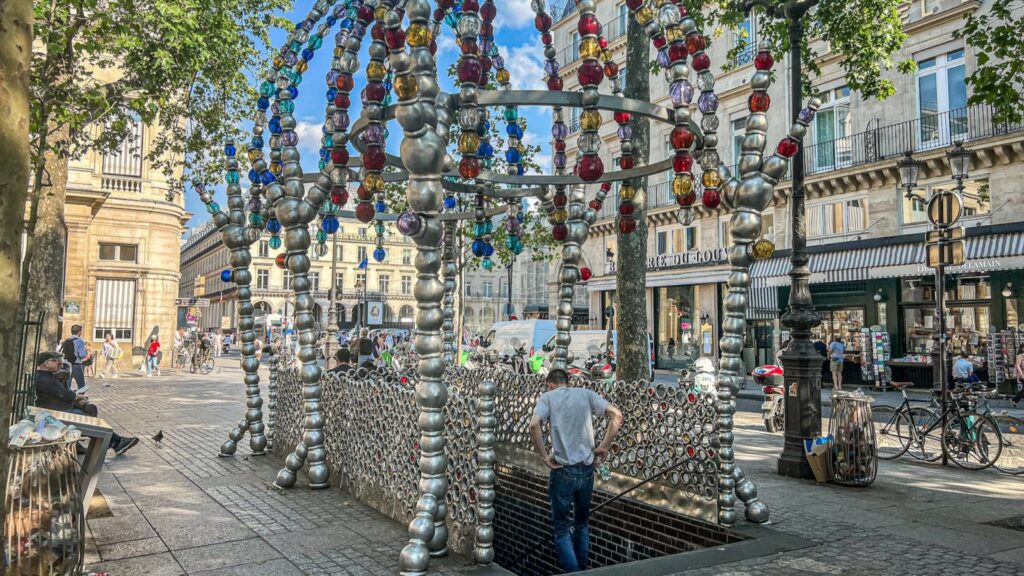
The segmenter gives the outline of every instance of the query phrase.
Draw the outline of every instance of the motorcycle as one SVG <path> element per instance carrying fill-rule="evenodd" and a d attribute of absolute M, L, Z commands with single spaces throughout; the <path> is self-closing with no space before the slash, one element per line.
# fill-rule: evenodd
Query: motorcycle
<path fill-rule="evenodd" d="M 509 368 L 516 374 L 530 374 L 529 363 L 525 346 L 517 346 L 512 354 L 503 354 L 501 358 L 501 363 Z"/>
<path fill-rule="evenodd" d="M 764 396 L 762 407 L 762 416 L 766 429 L 770 433 L 781 432 L 785 425 L 784 398 L 785 389 L 783 376 L 784 372 L 781 366 L 773 365 L 764 365 L 754 369 L 751 374 L 757 386 L 761 386 Z"/>

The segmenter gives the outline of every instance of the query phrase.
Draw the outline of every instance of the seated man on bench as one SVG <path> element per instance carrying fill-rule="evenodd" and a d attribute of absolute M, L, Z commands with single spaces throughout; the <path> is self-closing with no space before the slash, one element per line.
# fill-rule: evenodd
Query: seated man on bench
<path fill-rule="evenodd" d="M 98 417 L 98 410 L 96 406 L 88 402 L 88 398 L 71 391 L 58 377 L 56 373 L 61 367 L 62 354 L 50 352 L 42 352 L 37 355 L 36 390 L 37 399 L 36 406 L 45 409 L 72 413 L 94 417 Z M 140 441 L 134 437 L 121 437 L 116 432 L 112 434 L 110 448 L 115 450 L 117 455 L 122 455 Z"/>

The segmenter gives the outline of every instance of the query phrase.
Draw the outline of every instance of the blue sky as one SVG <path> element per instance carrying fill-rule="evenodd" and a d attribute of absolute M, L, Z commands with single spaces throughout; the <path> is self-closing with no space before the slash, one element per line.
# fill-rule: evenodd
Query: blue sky
<path fill-rule="evenodd" d="M 495 22 L 496 39 L 512 79 L 513 89 L 544 89 L 544 67 L 543 47 L 533 23 L 534 16 L 529 0 L 501 0 L 496 3 L 499 12 Z M 296 105 L 297 130 L 303 169 L 306 173 L 316 172 L 325 104 L 326 75 L 329 70 L 334 41 L 333 32 L 324 41 L 303 77 Z M 547 144 L 550 130 L 550 109 L 530 107 L 520 109 L 520 115 L 526 118 L 529 128 L 524 139 L 526 144 L 542 144 L 542 153 L 536 160 L 543 170 L 550 172 L 550 148 Z M 452 29 L 444 26 L 438 42 L 438 57 L 442 89 L 451 92 L 455 88 L 445 74 L 448 68 L 459 56 Z M 189 228 L 200 226 L 210 218 L 193 189 L 186 192 L 186 209 L 194 215 L 188 224 Z M 360 91 L 365 82 L 365 74 L 361 72 L 355 78 L 356 88 L 353 92 L 351 116 L 353 124 L 360 115 Z M 389 151 L 396 153 L 402 137 L 401 128 L 393 121 L 389 126 L 390 136 L 388 144 Z M 295 9 L 287 15 L 293 21 L 303 18 L 313 4 L 312 0 L 297 0 Z M 283 31 L 275 34 L 274 41 L 279 46 L 287 36 Z M 366 49 L 369 32 L 359 64 L 364 68 L 367 62 Z M 217 201 L 222 205 L 226 205 L 222 186 Z M 248 182 L 243 175 L 243 184 Z"/>

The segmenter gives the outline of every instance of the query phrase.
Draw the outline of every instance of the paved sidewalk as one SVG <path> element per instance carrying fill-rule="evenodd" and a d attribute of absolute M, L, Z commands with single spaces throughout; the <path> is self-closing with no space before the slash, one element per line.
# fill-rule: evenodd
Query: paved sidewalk
<path fill-rule="evenodd" d="M 110 516 L 89 519 L 88 569 L 109 571 L 112 576 L 202 574 L 267 576 L 304 574 L 397 575 L 397 554 L 406 541 L 405 528 L 335 489 L 277 491 L 269 488 L 280 464 L 273 456 L 249 457 L 244 446 L 233 459 L 215 456 L 231 425 L 241 417 L 244 404 L 243 386 L 236 359 L 221 359 L 224 367 L 210 376 L 172 375 L 111 380 L 111 388 L 92 380 L 92 397 L 117 431 L 138 436 L 144 440 L 125 456 L 111 459 L 98 486 L 109 504 Z M 1005 574 L 1024 573 L 1024 532 L 986 523 L 1024 515 L 1024 477 L 1009 477 L 994 471 L 973 472 L 907 461 L 883 462 L 875 485 L 863 490 L 782 478 L 775 474 L 775 459 L 781 448 L 782 436 L 765 434 L 758 413 L 737 414 L 736 460 L 760 488 L 760 497 L 772 508 L 772 529 L 814 541 L 809 548 L 686 572 L 685 556 L 679 559 L 678 573 L 688 576 L 737 576 Z M 462 574 L 472 568 L 464 558 L 452 557 L 431 563 L 432 574 Z M 149 438 L 162 428 L 166 438 L 158 449 Z M 641 573 L 637 566 L 622 568 L 633 576 Z"/>
<path fill-rule="evenodd" d="M 303 487 L 281 492 L 270 487 L 281 463 L 275 456 L 249 457 L 246 443 L 233 458 L 217 458 L 217 452 L 231 426 L 244 411 L 244 387 L 236 359 L 226 358 L 217 361 L 224 366 L 208 376 L 164 374 L 160 377 L 104 380 L 110 387 L 90 378 L 90 397 L 100 406 L 100 413 L 119 433 L 137 436 L 143 441 L 124 456 L 115 458 L 113 451 L 98 485 L 109 506 L 110 516 L 88 520 L 87 571 L 108 571 L 112 576 L 233 575 L 283 576 L 304 574 L 391 575 L 398 573 L 398 553 L 407 541 L 406 528 L 333 488 L 313 492 Z M 430 564 L 437 574 L 461 574 L 471 567 L 465 559 L 454 556 Z M 165 437 L 160 448 L 149 438 L 162 429 Z"/>

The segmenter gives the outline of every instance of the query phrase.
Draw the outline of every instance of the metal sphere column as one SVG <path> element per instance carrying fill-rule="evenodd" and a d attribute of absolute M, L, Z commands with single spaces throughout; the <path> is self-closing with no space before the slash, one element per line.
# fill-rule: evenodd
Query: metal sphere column
<path fill-rule="evenodd" d="M 494 533 L 493 522 L 496 513 L 493 504 L 495 497 L 495 475 L 493 467 L 495 456 L 494 448 L 496 419 L 494 414 L 496 385 L 491 379 L 483 379 L 478 387 L 479 397 L 477 402 L 478 426 L 476 441 L 476 458 L 478 466 L 475 481 L 477 494 L 476 507 L 476 519 L 474 559 L 477 563 L 487 565 L 493 563 L 495 552 L 493 546 Z"/>
<path fill-rule="evenodd" d="M 280 343 L 279 341 L 275 341 L 268 346 L 270 353 L 268 361 L 269 365 L 268 400 L 267 427 L 267 439 L 272 444 L 276 427 L 276 417 L 278 393 L 278 378 Z"/>
<path fill-rule="evenodd" d="M 446 498 L 447 488 L 443 407 L 447 399 L 447 390 L 442 380 L 445 365 L 442 356 L 442 338 L 440 332 L 445 319 L 441 304 L 445 288 L 437 276 L 442 262 L 437 249 L 442 236 L 442 223 L 438 217 L 443 201 L 441 174 L 444 167 L 447 142 L 437 131 L 436 100 L 439 90 L 435 75 L 436 61 L 429 48 L 433 37 L 428 26 L 432 8 L 426 0 L 411 0 L 405 5 L 410 24 L 404 33 L 410 52 L 397 42 L 391 46 L 390 62 L 395 75 L 394 87 L 399 99 L 394 116 L 404 131 L 400 155 L 408 174 L 407 196 L 410 212 L 403 215 L 409 225 L 405 227 L 418 246 L 416 261 L 417 281 L 414 292 L 417 301 L 416 340 L 420 377 L 417 383 L 415 397 L 419 410 L 420 480 L 418 486 L 420 494 L 409 529 L 409 542 L 400 554 L 400 572 L 406 575 L 425 574 L 431 556 L 447 554 Z M 388 31 L 398 31 L 401 25 L 401 17 L 393 11 L 387 15 Z"/>

